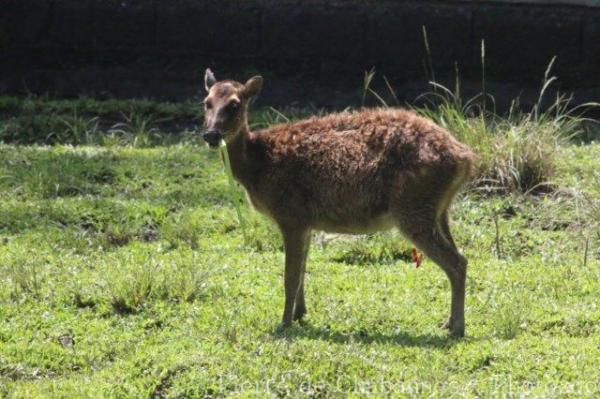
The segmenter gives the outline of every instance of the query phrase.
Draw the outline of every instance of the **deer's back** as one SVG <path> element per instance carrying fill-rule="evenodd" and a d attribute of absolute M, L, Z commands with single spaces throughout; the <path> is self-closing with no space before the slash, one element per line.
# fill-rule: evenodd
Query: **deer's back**
<path fill-rule="evenodd" d="M 257 133 L 255 138 L 264 150 L 264 170 L 251 193 L 254 200 L 278 215 L 288 213 L 296 218 L 300 215 L 309 220 L 322 222 L 324 230 L 330 224 L 338 230 L 344 220 L 351 220 L 358 225 L 357 230 L 379 230 L 388 212 L 390 192 L 402 176 L 415 175 L 424 169 L 449 168 L 471 160 L 473 156 L 470 150 L 437 125 L 406 110 L 398 109 L 376 109 L 331 114 L 323 117 L 316 117 L 295 123 L 275 126 Z M 348 231 L 354 230 L 354 226 L 347 226 Z"/>
<path fill-rule="evenodd" d="M 324 167 L 345 172 L 352 170 L 359 171 L 391 162 L 403 169 L 419 168 L 423 165 L 457 161 L 461 159 L 470 159 L 472 154 L 468 147 L 460 143 L 449 133 L 431 121 L 405 109 L 383 109 L 379 108 L 350 112 L 333 113 L 322 117 L 315 117 L 294 123 L 273 126 L 258 133 L 259 137 L 265 144 L 270 159 L 275 163 L 299 162 L 311 167 Z"/>

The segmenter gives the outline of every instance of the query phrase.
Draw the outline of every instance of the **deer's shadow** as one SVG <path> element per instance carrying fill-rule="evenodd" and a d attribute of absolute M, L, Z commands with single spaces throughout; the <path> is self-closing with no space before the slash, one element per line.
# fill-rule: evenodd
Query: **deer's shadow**
<path fill-rule="evenodd" d="M 369 344 L 373 343 L 392 344 L 400 346 L 413 347 L 449 348 L 460 342 L 471 341 L 468 337 L 459 339 L 451 336 L 440 327 L 440 335 L 428 334 L 413 334 L 402 331 L 396 331 L 392 333 L 384 333 L 362 329 L 351 332 L 347 332 L 337 331 L 327 327 L 317 327 L 308 322 L 302 322 L 282 331 L 276 330 L 272 333 L 275 338 L 282 339 L 291 339 L 306 338 L 316 340 L 328 341 L 339 344 L 347 344 L 356 343 Z"/>

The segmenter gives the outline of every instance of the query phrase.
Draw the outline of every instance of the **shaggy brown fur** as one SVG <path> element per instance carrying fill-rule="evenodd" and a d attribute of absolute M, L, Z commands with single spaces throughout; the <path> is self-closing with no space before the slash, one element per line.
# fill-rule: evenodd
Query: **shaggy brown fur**
<path fill-rule="evenodd" d="M 428 120 L 404 109 L 370 109 L 332 114 L 324 117 L 316 117 L 295 123 L 279 125 L 256 132 L 250 132 L 247 123 L 247 101 L 261 89 L 262 78 L 256 77 L 243 84 L 230 81 L 216 82 L 211 72 L 207 70 L 206 129 L 227 141 L 233 172 L 236 178 L 244 187 L 255 208 L 271 217 L 282 230 L 286 252 L 285 279 L 286 298 L 282 326 L 289 326 L 293 320 L 301 319 L 306 311 L 303 286 L 305 263 L 312 230 L 351 233 L 372 232 L 396 227 L 447 273 L 452 287 L 451 315 L 446 325 L 454 335 L 464 335 L 464 297 L 467 260 L 457 251 L 448 226 L 448 208 L 453 198 L 469 176 L 474 154 L 445 130 Z"/>

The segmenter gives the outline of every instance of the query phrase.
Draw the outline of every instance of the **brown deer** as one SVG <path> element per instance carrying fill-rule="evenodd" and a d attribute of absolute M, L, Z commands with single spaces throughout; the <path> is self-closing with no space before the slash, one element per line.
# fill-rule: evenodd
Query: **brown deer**
<path fill-rule="evenodd" d="M 289 327 L 293 320 L 301 320 L 306 312 L 304 293 L 304 276 L 312 230 L 346 233 L 368 233 L 396 227 L 422 251 L 444 270 L 450 281 L 452 295 L 450 316 L 445 325 L 454 336 L 464 336 L 464 303 L 467 260 L 459 253 L 450 232 L 448 221 L 448 209 L 453 198 L 469 177 L 475 155 L 449 133 L 432 122 L 405 109 L 364 109 L 353 112 L 341 112 L 287 124 L 282 124 L 251 133 L 247 119 L 249 102 L 262 89 L 263 77 L 255 76 L 244 84 L 230 80 L 217 81 L 208 68 L 205 74 L 205 131 L 202 138 L 214 149 L 222 139 L 226 141 L 234 178 L 244 187 L 253 206 L 274 220 L 283 235 L 285 254 L 285 303 L 281 328 Z"/>

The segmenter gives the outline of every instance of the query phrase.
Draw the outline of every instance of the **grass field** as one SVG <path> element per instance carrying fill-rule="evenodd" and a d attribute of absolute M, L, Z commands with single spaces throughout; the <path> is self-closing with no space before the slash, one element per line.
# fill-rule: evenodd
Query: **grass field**
<path fill-rule="evenodd" d="M 310 397 L 381 396 L 436 397 L 597 397 L 600 393 L 600 143 L 592 141 L 566 143 L 553 152 L 553 190 L 533 196 L 510 190 L 497 195 L 472 187 L 455 202 L 452 220 L 456 240 L 470 261 L 466 305 L 467 337 L 456 341 L 438 326 L 449 313 L 449 285 L 441 270 L 427 259 L 418 270 L 410 261 L 411 246 L 394 232 L 356 237 L 315 234 L 307 274 L 307 322 L 282 333 L 276 332 L 283 303 L 283 253 L 279 234 L 268 222 L 245 207 L 251 237 L 245 243 L 229 195 L 227 181 L 216 152 L 210 152 L 188 132 L 169 139 L 159 138 L 160 129 L 193 130 L 195 108 L 190 104 L 174 106 L 149 103 L 92 103 L 84 113 L 70 102 L 1 100 L 3 140 L 14 143 L 0 145 L 0 397 Z M 256 124 L 275 123 L 281 116 L 272 111 L 261 113 Z M 132 113 L 119 117 L 115 110 L 129 107 Z M 95 134 L 110 128 L 113 134 Z M 183 128 L 173 122 L 184 118 Z"/>

